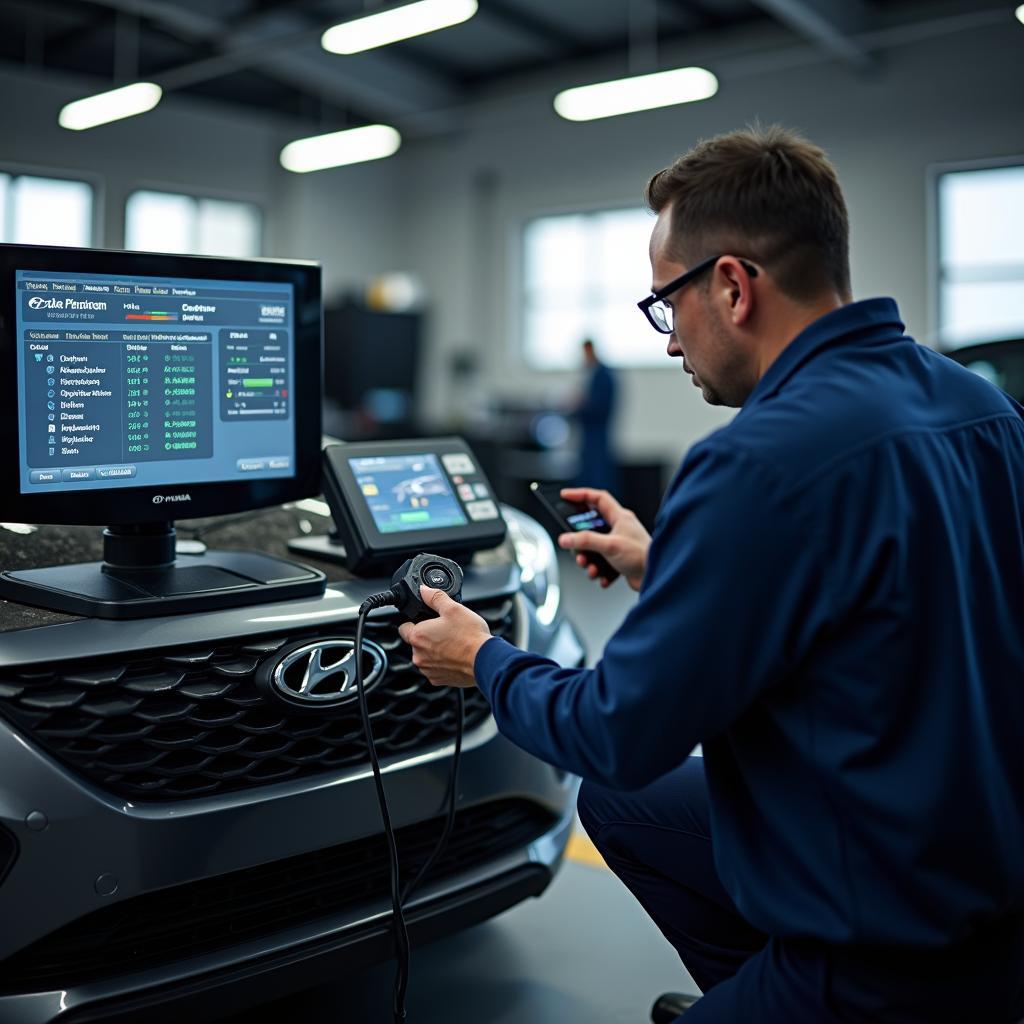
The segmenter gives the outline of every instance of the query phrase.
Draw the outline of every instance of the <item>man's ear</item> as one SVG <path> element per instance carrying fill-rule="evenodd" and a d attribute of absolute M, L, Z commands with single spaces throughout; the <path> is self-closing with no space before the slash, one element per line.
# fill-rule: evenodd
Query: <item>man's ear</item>
<path fill-rule="evenodd" d="M 715 269 L 716 278 L 720 281 L 720 293 L 725 300 L 733 325 L 740 326 L 748 322 L 753 313 L 755 298 L 752 280 L 750 275 L 739 259 L 732 256 L 724 256 L 718 262 Z"/>

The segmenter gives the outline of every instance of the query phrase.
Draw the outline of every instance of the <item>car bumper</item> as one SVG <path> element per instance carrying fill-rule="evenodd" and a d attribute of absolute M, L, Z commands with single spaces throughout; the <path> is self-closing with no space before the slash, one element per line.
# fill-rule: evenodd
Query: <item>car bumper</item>
<path fill-rule="evenodd" d="M 215 954 L 183 961 L 171 967 L 114 978 L 109 981 L 50 991 L 0 996 L 0 1021 L 4 1024 L 30 1024 L 102 1022 L 209 1020 L 318 984 L 341 971 L 349 973 L 394 955 L 389 906 L 368 907 L 360 919 L 326 920 Z M 571 799 L 555 826 L 524 848 L 509 852 L 505 857 L 432 884 L 428 881 L 405 909 L 409 933 L 414 946 L 432 941 L 490 918 L 527 898 L 541 895 L 555 875 L 573 826 L 575 799 Z M 567 789 L 574 798 L 575 781 Z"/>
<path fill-rule="evenodd" d="M 347 822 L 377 813 L 372 778 L 338 779 L 299 793 L 264 794 L 247 806 L 153 809 L 111 805 L 109 798 L 69 783 L 61 801 L 54 798 L 53 778 L 47 780 L 49 826 L 42 832 L 20 829 L 21 854 L 0 890 L 0 919 L 32 923 L 17 929 L 23 946 L 31 931 L 42 936 L 114 899 L 122 899 L 287 858 L 306 851 L 355 839 Z M 239 1008 L 241 997 L 262 999 L 320 981 L 342 950 L 346 968 L 391 956 L 390 903 L 378 900 L 333 916 L 321 917 L 274 934 L 154 968 L 46 991 L 9 991 L 0 995 L 0 1024 L 41 1024 L 53 1021 L 106 1020 L 121 1012 L 144 1012 L 151 1021 L 153 1009 L 179 1003 Z M 460 773 L 460 808 L 501 798 L 526 798 L 549 811 L 554 825 L 529 843 L 432 883 L 428 876 L 406 912 L 413 941 L 426 941 L 484 919 L 546 888 L 558 866 L 572 826 L 576 781 L 525 755 L 486 726 L 469 738 Z M 446 785 L 447 762 L 435 761 L 424 765 L 396 766 L 385 775 L 395 827 L 438 814 Z M 22 776 L 20 811 L 33 806 L 31 776 L 54 770 L 28 747 L 23 752 L 33 770 Z M 0 747 L 21 742 L 12 733 L 2 733 Z M 109 886 L 116 881 L 117 892 L 109 897 L 96 890 Z"/>
<path fill-rule="evenodd" d="M 360 840 L 379 832 L 379 811 L 369 769 L 266 786 L 255 790 L 165 804 L 136 804 L 93 786 L 49 757 L 12 728 L 0 723 L 0 779 L 17 781 L 0 785 L 0 822 L 16 837 L 20 853 L 0 887 L 0 965 L 69 925 L 114 904 L 180 888 Z M 137 969 L 117 958 L 100 977 L 67 983 L 23 984 L 12 971 L 0 983 L 0 1024 L 175 1018 L 188 1014 L 196 1021 L 321 982 L 335 972 L 391 956 L 390 902 L 383 897 L 203 953 Z M 428 877 L 407 906 L 412 940 L 424 942 L 475 923 L 544 890 L 559 865 L 572 825 L 577 782 L 519 750 L 499 735 L 490 718 L 465 736 L 459 790 L 460 810 L 513 800 L 537 808 L 548 824 L 544 831 L 480 861 L 460 865 L 433 881 Z M 385 783 L 396 830 L 443 814 L 451 745 L 392 763 L 385 768 Z M 583 652 L 571 627 L 563 621 L 541 636 L 533 622 L 523 644 L 564 664 L 580 663 Z"/>

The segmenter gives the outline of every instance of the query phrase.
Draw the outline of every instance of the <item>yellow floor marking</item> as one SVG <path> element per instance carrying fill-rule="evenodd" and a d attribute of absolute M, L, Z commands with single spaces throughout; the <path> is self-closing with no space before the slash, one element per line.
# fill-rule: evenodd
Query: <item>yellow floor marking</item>
<path fill-rule="evenodd" d="M 572 861 L 607 870 L 607 865 L 588 836 L 582 833 L 574 832 L 569 839 L 566 850 L 566 857 Z"/>

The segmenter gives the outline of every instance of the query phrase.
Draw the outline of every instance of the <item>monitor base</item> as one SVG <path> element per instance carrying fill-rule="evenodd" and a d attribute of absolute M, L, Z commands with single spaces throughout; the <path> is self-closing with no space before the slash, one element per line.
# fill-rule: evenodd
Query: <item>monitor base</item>
<path fill-rule="evenodd" d="M 270 602 L 324 594 L 327 578 L 317 569 L 254 552 L 234 551 L 209 551 L 201 555 L 180 555 L 170 564 L 134 568 L 102 562 L 83 563 L 0 573 L 0 598 L 51 610 L 104 619 L 131 619 L 200 612 L 220 608 Z"/>

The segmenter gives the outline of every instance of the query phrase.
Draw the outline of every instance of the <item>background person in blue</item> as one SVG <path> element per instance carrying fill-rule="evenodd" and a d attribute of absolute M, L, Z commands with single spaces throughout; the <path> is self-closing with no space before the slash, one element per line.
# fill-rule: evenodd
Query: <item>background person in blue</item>
<path fill-rule="evenodd" d="M 440 618 L 401 628 L 419 667 L 432 682 L 481 687 L 505 736 L 548 762 L 583 776 L 579 813 L 598 847 L 675 947 L 705 994 L 683 1017 L 698 1022 L 996 1024 L 1024 1019 L 1024 425 L 1021 408 L 988 383 L 906 336 L 892 299 L 851 302 L 847 254 L 847 213 L 834 171 L 820 149 L 778 128 L 740 132 L 705 141 L 652 179 L 646 195 L 657 216 L 650 247 L 654 293 L 640 305 L 708 402 L 741 408 L 731 423 L 691 449 L 666 494 L 651 539 L 607 493 L 571 492 L 596 503 L 614 528 L 609 536 L 565 535 L 562 546 L 600 550 L 641 594 L 593 670 L 564 668 L 490 637 L 483 620 L 437 591 L 424 591 Z M 705 758 L 686 757 L 701 740 Z"/>
<path fill-rule="evenodd" d="M 583 394 L 572 415 L 580 426 L 580 463 L 576 483 L 596 489 L 617 490 L 619 486 L 619 473 L 611 442 L 611 428 L 616 408 L 617 384 L 613 371 L 599 359 L 592 339 L 584 339 L 581 345 L 583 359 L 587 375 Z"/>

